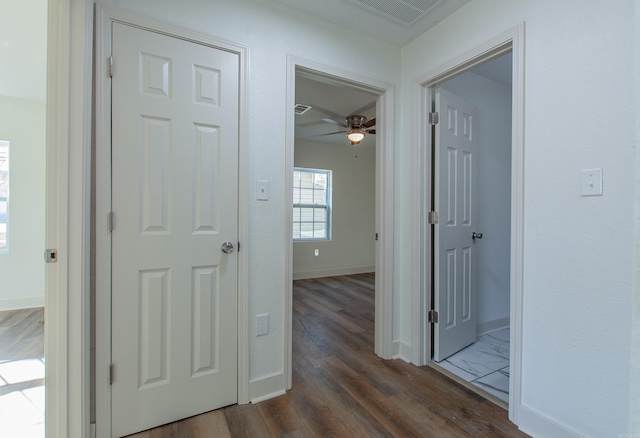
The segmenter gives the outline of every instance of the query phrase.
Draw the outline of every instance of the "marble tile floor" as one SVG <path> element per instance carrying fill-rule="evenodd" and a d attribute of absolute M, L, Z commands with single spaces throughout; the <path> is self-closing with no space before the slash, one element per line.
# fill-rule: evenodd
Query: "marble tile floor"
<path fill-rule="evenodd" d="M 477 341 L 437 364 L 443 368 L 489 393 L 508 403 L 509 393 L 509 378 L 510 332 L 508 327 L 478 337 Z"/>

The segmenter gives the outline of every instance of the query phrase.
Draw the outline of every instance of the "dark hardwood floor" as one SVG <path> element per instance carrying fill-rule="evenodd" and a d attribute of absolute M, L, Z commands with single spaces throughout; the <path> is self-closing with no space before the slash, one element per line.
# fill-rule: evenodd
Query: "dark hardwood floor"
<path fill-rule="evenodd" d="M 294 281 L 293 320 L 293 388 L 282 396 L 256 404 L 232 406 L 134 435 L 134 438 L 205 437 L 527 437 L 508 420 L 506 411 L 429 367 L 417 367 L 400 360 L 382 360 L 374 354 L 374 274 Z"/>

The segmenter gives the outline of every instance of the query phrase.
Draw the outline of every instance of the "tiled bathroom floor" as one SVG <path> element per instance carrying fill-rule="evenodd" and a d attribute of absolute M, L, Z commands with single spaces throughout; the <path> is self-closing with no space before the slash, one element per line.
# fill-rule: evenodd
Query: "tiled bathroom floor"
<path fill-rule="evenodd" d="M 508 403 L 509 393 L 509 376 L 510 330 L 506 328 L 480 336 L 475 343 L 456 353 L 445 360 L 437 364 L 458 376 Z"/>

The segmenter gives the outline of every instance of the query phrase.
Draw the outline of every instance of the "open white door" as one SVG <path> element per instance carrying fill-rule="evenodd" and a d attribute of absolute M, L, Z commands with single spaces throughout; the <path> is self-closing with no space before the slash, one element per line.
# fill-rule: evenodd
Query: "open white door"
<path fill-rule="evenodd" d="M 112 86 L 112 205 L 113 217 L 112 248 L 112 435 L 122 436 L 171 422 L 237 402 L 237 253 L 231 250 L 237 245 L 239 56 L 228 52 L 115 22 L 112 29 L 113 73 Z"/>
<path fill-rule="evenodd" d="M 474 283 L 475 255 L 474 246 L 479 241 L 473 236 L 476 231 L 474 218 L 476 203 L 474 161 L 476 157 L 477 141 L 475 137 L 475 106 L 439 87 L 435 92 L 436 108 L 440 119 L 435 129 L 435 174 L 434 178 L 435 196 L 435 210 L 439 215 L 439 220 L 434 229 L 434 309 L 439 317 L 434 325 L 434 361 L 440 361 L 476 341 L 476 300 Z"/>

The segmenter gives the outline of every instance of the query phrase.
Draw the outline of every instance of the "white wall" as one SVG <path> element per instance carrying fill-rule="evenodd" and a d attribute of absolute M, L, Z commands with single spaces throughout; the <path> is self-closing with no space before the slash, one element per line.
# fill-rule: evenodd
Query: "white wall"
<path fill-rule="evenodd" d="M 483 239 L 476 241 L 477 261 L 477 275 L 475 284 L 477 288 L 477 316 L 478 334 L 507 325 L 510 312 L 510 224 L 511 192 L 510 188 L 511 176 L 511 87 L 470 72 L 468 72 L 444 82 L 441 86 L 477 106 L 477 127 L 478 151 L 475 170 L 478 178 L 478 209 L 476 215 L 477 231 L 483 233 Z"/>
<path fill-rule="evenodd" d="M 521 407 L 580 435 L 597 437 L 640 432 L 630 411 L 633 397 L 638 395 L 637 369 L 631 369 L 631 353 L 639 338 L 632 338 L 634 294 L 639 293 L 632 274 L 639 261 L 634 254 L 634 186 L 638 195 L 638 177 L 635 123 L 638 110 L 633 91 L 638 70 L 634 63 L 637 47 L 634 1 L 627 0 L 609 4 L 599 1 L 563 1 L 488 0 L 472 2 L 402 49 L 402 120 L 412 120 L 411 82 L 470 50 L 475 46 L 526 20 L 525 52 L 524 279 L 523 363 Z M 580 197 L 580 170 L 597 167 L 604 168 L 604 197 Z M 411 174 L 411 156 L 407 148 L 399 148 L 401 172 L 400 192 L 408 192 L 416 176 Z M 409 322 L 410 300 L 406 293 L 394 316 Z M 408 229 L 412 220 L 404 215 L 400 229 Z M 401 246 L 409 246 L 411 234 L 403 233 Z M 404 324 L 401 335 L 408 336 L 411 330 Z M 409 143 L 410 137 L 404 135 L 402 143 Z M 407 122 L 402 132 L 411 132 Z M 410 266 L 401 258 L 397 264 Z"/>
<path fill-rule="evenodd" d="M 313 278 L 354 273 L 373 272 L 375 267 L 375 147 L 356 147 L 355 151 L 346 140 L 342 146 L 296 139 L 294 166 L 332 170 L 332 239 L 328 241 L 304 242 L 293 242 L 293 271 L 294 279 L 305 278 Z M 315 248 L 319 249 L 319 257 L 314 256 Z"/>
<path fill-rule="evenodd" d="M 630 416 L 631 420 L 631 425 L 630 429 L 634 431 L 640 431 L 640 372 L 636 371 L 640 369 L 640 151 L 637 150 L 640 143 L 640 112 L 637 107 L 640 103 L 640 74 L 638 74 L 638 66 L 640 66 L 640 44 L 635 43 L 635 83 L 636 131 L 635 138 L 636 154 L 635 167 L 636 171 L 635 198 L 635 222 L 634 220 L 635 264 L 634 301 L 632 305 L 632 309 L 634 325 L 631 345 L 632 353 L 631 365 L 632 373 L 631 391 L 632 401 L 631 412 Z M 635 13 L 635 23 L 640 23 L 640 8 L 636 4 Z M 635 25 L 635 42 L 640 41 L 640 26 Z"/>
<path fill-rule="evenodd" d="M 270 334 L 255 338 L 255 318 L 250 318 L 250 378 L 254 383 L 264 379 L 277 382 L 283 371 L 284 343 L 283 319 L 285 311 L 283 301 L 287 288 L 285 260 L 289 230 L 285 230 L 285 214 L 290 214 L 291 199 L 284 199 L 285 170 L 285 118 L 290 108 L 286 108 L 286 78 L 287 54 L 392 84 L 399 84 L 400 54 L 397 49 L 304 15 L 268 1 L 204 0 L 174 1 L 140 0 L 133 2 L 126 0 L 108 0 L 101 3 L 140 12 L 147 16 L 214 35 L 235 42 L 249 45 L 249 152 L 250 194 L 255 193 L 255 180 L 269 180 L 270 201 L 256 201 L 252 195 L 249 210 L 249 241 L 242 244 L 250 252 L 249 315 L 270 313 Z M 356 54 L 352 47 L 359 47 Z M 252 398 L 261 395 L 252 393 Z"/>
<path fill-rule="evenodd" d="M 0 310 L 34 307 L 44 306 L 44 273 L 45 187 L 45 103 L 0 96 L 0 140 L 10 140 L 10 189 L 8 253 L 0 253 Z"/>

